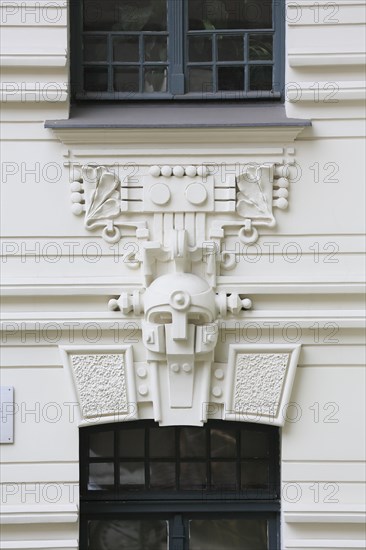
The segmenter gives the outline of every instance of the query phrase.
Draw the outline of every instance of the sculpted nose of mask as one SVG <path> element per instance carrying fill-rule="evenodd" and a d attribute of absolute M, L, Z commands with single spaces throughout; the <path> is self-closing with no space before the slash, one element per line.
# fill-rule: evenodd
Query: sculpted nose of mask
<path fill-rule="evenodd" d="M 147 290 L 144 296 L 145 317 L 144 330 L 154 331 L 153 325 L 165 325 L 166 352 L 174 351 L 174 343 L 181 346 L 184 344 L 194 351 L 195 327 L 213 323 L 216 317 L 215 294 L 206 281 L 196 275 L 184 273 L 176 273 L 162 276 L 156 279 Z M 160 349 L 159 352 L 165 351 Z"/>

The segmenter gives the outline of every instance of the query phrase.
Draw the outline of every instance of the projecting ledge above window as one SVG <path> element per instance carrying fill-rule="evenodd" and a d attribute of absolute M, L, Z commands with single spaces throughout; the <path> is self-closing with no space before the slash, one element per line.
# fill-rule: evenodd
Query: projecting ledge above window
<path fill-rule="evenodd" d="M 312 125 L 309 120 L 287 118 L 284 104 L 268 103 L 246 105 L 234 103 L 217 103 L 163 104 L 150 102 L 145 104 L 91 104 L 72 107 L 69 120 L 46 120 L 45 127 L 53 130 L 61 141 L 66 144 L 85 143 L 83 144 L 99 143 L 103 135 L 103 144 L 151 142 L 156 143 L 170 141 L 196 143 L 224 143 L 253 142 L 251 143 L 294 141 L 299 133 L 306 127 Z"/>

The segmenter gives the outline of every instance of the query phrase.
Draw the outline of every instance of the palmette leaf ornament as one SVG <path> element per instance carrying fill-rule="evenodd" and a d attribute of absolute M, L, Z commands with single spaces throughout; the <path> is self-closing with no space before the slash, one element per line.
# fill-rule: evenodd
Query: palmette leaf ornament
<path fill-rule="evenodd" d="M 243 178 L 239 178 L 238 185 L 239 191 L 237 194 L 237 210 L 238 214 L 244 217 L 247 217 L 247 210 L 246 205 L 249 205 L 255 208 L 261 216 L 268 217 L 272 217 L 272 214 L 268 204 L 267 198 L 261 186 L 260 167 L 248 167 Z"/>
<path fill-rule="evenodd" d="M 117 189 L 119 185 L 119 180 L 114 174 L 103 168 L 97 181 L 95 190 L 91 196 L 90 203 L 86 213 L 85 224 L 87 228 L 92 228 L 95 222 L 102 219 L 111 219 L 116 217 L 121 213 L 120 204 L 120 197 L 119 192 Z"/>

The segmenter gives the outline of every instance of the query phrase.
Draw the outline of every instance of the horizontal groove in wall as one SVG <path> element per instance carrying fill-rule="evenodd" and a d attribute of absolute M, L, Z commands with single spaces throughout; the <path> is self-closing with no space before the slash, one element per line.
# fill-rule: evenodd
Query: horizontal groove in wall
<path fill-rule="evenodd" d="M 290 460 L 286 460 L 282 462 L 281 470 L 282 482 L 334 482 L 335 479 L 338 482 L 351 482 L 362 483 L 366 482 L 366 463 L 362 461 L 355 462 L 345 461 L 332 462 L 334 461 L 303 461 L 299 460 L 295 461 Z"/>
<path fill-rule="evenodd" d="M 51 549 L 62 550 L 79 550 L 78 542 L 76 539 L 68 540 L 55 540 L 39 540 L 9 541 L 3 540 L 1 544 L 1 550 L 47 550 Z"/>
<path fill-rule="evenodd" d="M 46 462 L 27 462 L 25 467 L 25 463 L 4 463 L 2 466 L 2 483 L 57 483 L 66 485 L 77 483 L 79 478 L 79 465 L 77 461 L 71 462 Z M 77 429 L 77 425 L 75 422 L 74 429 Z"/>
<path fill-rule="evenodd" d="M 290 67 L 301 67 L 305 68 L 320 67 L 324 67 L 324 68 L 337 66 L 364 66 L 366 59 L 366 55 L 358 52 L 353 53 L 353 52 L 340 53 L 336 52 L 333 53 L 329 52 L 324 53 L 320 52 L 304 52 L 296 51 L 292 52 L 290 51 L 287 55 Z"/>
<path fill-rule="evenodd" d="M 352 539 L 344 539 L 340 540 L 330 539 L 297 539 L 295 540 L 291 540 L 285 541 L 285 550 L 294 548 L 298 550 L 309 549 L 320 549 L 339 550 L 343 550 L 350 549 L 348 550 L 365 549 L 365 541 Z"/>
<path fill-rule="evenodd" d="M 19 53 L 14 55 L 10 54 L 4 55 L 0 55 L 0 62 L 3 67 L 17 67 L 28 68 L 32 67 L 53 68 L 65 67 L 67 62 L 67 58 L 65 54 L 43 55 L 27 55 L 26 53 L 22 54 Z"/>
<path fill-rule="evenodd" d="M 136 284 L 135 280 L 123 281 L 117 278 L 109 278 L 109 282 L 105 283 L 95 281 L 91 281 L 87 284 L 80 279 L 72 278 L 66 284 L 64 280 L 51 279 L 45 280 L 41 284 L 37 284 L 34 280 L 26 280 L 19 278 L 15 285 L 14 279 L 3 279 L 3 284 L 1 290 L 3 296 L 12 296 L 16 297 L 27 296 L 101 296 L 113 294 L 119 295 L 124 289 L 131 288 L 137 289 L 141 286 Z M 283 294 L 287 295 L 300 294 L 337 294 L 359 294 L 364 295 L 365 291 L 365 286 L 364 282 L 354 283 L 310 282 L 270 282 L 256 283 L 250 282 L 245 282 L 245 289 L 247 293 L 268 294 Z M 237 283 L 231 282 L 226 285 L 228 292 L 235 290 L 230 290 L 230 286 Z M 242 288 L 244 283 L 240 283 Z"/>
<path fill-rule="evenodd" d="M 0 512 L 0 523 L 4 525 L 25 524 L 37 524 L 74 523 L 78 521 L 78 508 L 76 504 L 70 504 L 66 505 L 54 504 L 49 503 L 47 506 L 34 504 L 35 505 L 16 505 L 12 506 L 2 504 Z"/>

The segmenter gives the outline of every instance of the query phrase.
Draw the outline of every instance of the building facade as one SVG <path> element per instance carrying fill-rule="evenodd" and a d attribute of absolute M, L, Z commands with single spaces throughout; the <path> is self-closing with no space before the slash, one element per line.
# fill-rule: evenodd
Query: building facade
<path fill-rule="evenodd" d="M 364 0 L 256 2 L 247 0 L 147 2 L 153 26 L 161 23 L 153 10 L 168 9 L 167 30 L 152 27 L 137 33 L 134 24 L 140 10 L 130 10 L 108 31 L 108 11 L 113 3 L 85 2 L 90 11 L 80 11 L 81 2 L 1 2 L 2 122 L 2 336 L 1 501 L 2 549 L 216 549 L 255 548 L 311 550 L 363 548 L 365 511 L 364 232 L 364 78 L 365 4 Z M 258 13 L 264 14 L 261 26 L 222 31 L 216 19 L 254 21 Z M 191 25 L 198 4 L 206 7 L 203 23 Z M 245 52 L 240 65 L 234 45 Z"/>

